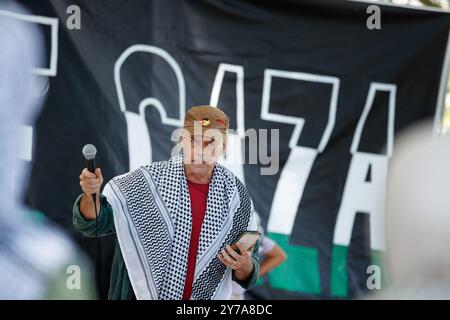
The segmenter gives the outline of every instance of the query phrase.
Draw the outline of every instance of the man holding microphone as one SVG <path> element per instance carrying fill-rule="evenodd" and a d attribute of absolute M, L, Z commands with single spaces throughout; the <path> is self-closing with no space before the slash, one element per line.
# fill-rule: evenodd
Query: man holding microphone
<path fill-rule="evenodd" d="M 101 169 L 97 168 L 94 175 L 85 168 L 80 175 L 80 185 L 83 192 L 74 203 L 73 220 L 75 228 L 86 236 L 100 236 L 116 232 L 117 240 L 111 273 L 109 299 L 226 299 L 230 298 L 232 279 L 247 289 L 254 286 L 259 274 L 258 241 L 246 250 L 238 241 L 235 247 L 230 247 L 244 231 L 255 231 L 257 227 L 252 200 L 242 183 L 228 170 L 216 162 L 226 148 L 226 134 L 229 124 L 229 117 L 218 108 L 207 106 L 192 107 L 186 114 L 180 142 L 181 152 L 166 161 L 156 162 L 110 180 L 100 194 L 100 189 L 103 183 Z M 91 195 L 96 193 L 97 213 Z"/>

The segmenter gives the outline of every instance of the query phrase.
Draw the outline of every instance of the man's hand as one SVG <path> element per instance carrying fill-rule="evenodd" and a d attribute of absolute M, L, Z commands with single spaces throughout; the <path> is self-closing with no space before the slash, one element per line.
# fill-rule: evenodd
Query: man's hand
<path fill-rule="evenodd" d="M 236 251 L 229 245 L 226 246 L 217 257 L 222 263 L 233 270 L 234 270 L 234 274 L 237 279 L 243 281 L 247 280 L 251 276 L 253 269 L 253 261 L 251 257 L 252 247 L 247 252 L 240 243 L 237 243 L 237 247 L 239 250 L 239 252 Z"/>
<path fill-rule="evenodd" d="M 89 196 L 93 194 L 98 194 L 100 193 L 100 189 L 103 182 L 103 178 L 101 173 L 101 169 L 99 168 L 95 169 L 95 174 L 91 172 L 86 168 L 84 169 L 83 169 L 80 176 L 79 175 L 80 182 L 80 186 L 82 190 L 85 194 Z"/>
<path fill-rule="evenodd" d="M 95 174 L 90 172 L 85 168 L 81 173 L 79 177 L 80 181 L 80 186 L 84 194 L 80 202 L 80 211 L 83 216 L 88 220 L 95 219 L 100 210 L 101 205 L 99 199 L 100 190 L 103 180 L 103 179 L 100 167 L 96 169 Z M 96 214 L 94 206 L 92 199 L 92 194 L 96 194 L 97 210 Z"/>

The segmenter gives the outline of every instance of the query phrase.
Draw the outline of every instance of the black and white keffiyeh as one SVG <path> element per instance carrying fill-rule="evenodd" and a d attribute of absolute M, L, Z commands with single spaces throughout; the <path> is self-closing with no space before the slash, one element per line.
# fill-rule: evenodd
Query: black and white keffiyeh
<path fill-rule="evenodd" d="M 184 171 L 183 156 L 178 154 L 167 161 L 156 162 L 112 179 L 105 187 L 103 193 L 107 198 L 113 209 L 116 232 L 131 282 L 137 299 L 182 299 L 186 274 L 192 222 L 190 197 Z M 256 230 L 253 204 L 249 195 L 242 183 L 228 170 L 220 164 L 216 164 L 210 184 L 207 200 L 207 208 L 201 230 L 191 299 L 228 299 L 231 294 L 231 271 L 218 260 L 217 255 L 226 245 L 234 241 L 244 230 Z"/>

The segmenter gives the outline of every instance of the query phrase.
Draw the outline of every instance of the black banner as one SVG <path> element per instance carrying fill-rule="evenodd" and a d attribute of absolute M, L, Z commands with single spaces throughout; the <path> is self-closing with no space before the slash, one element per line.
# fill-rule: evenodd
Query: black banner
<path fill-rule="evenodd" d="M 379 28 L 370 28 L 368 20 L 377 10 L 366 13 L 370 3 L 347 1 L 229 1 L 63 0 L 35 1 L 20 1 L 31 9 L 34 16 L 49 19 L 37 20 L 46 36 L 48 64 L 40 75 L 49 79 L 45 108 L 32 132 L 32 177 L 26 202 L 69 230 L 94 260 L 95 242 L 72 232 L 72 205 L 80 190 L 78 177 L 83 167 L 81 148 L 86 143 L 94 143 L 98 150 L 97 162 L 106 180 L 149 162 L 168 159 L 172 147 L 171 132 L 180 126 L 184 113 L 190 106 L 209 104 L 220 106 L 230 117 L 232 128 L 238 131 L 230 137 L 232 153 L 248 158 L 250 145 L 244 133 L 250 129 L 279 129 L 279 158 L 267 163 L 238 165 L 233 169 L 245 182 L 268 234 L 288 253 L 288 260 L 264 278 L 249 294 L 255 298 L 339 298 L 354 297 L 367 291 L 368 266 L 378 264 L 379 255 L 383 252 L 384 195 L 389 159 L 395 151 L 392 143 L 395 133 L 416 120 L 433 116 L 440 99 L 439 91 L 446 81 L 441 81 L 450 21 L 447 13 L 395 7 L 379 4 Z M 101 262 L 105 271 L 110 269 L 115 237 L 102 238 Z M 110 274 L 106 271 L 98 281 L 101 297 L 106 297 Z M 269 131 L 269 156 L 276 154 L 274 133 Z M 264 168 L 273 174 L 262 174 Z"/>

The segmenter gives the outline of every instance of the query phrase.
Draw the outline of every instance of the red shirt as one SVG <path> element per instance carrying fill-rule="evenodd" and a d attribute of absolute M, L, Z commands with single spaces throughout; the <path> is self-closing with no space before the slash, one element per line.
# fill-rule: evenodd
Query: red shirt
<path fill-rule="evenodd" d="M 207 204 L 207 197 L 209 186 L 209 184 L 200 184 L 192 182 L 188 180 L 188 185 L 190 197 L 192 216 L 192 226 L 187 266 L 187 270 L 184 290 L 183 295 L 183 300 L 189 300 L 192 292 L 192 287 L 195 271 L 197 253 L 200 233 L 206 210 Z"/>

